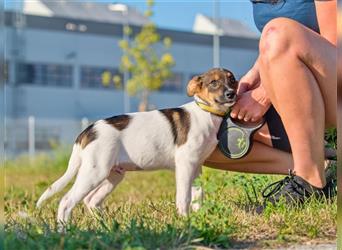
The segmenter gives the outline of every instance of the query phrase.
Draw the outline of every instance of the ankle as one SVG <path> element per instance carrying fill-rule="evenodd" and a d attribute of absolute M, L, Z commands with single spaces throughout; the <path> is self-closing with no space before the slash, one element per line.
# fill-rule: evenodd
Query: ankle
<path fill-rule="evenodd" d="M 325 176 L 324 172 L 322 173 L 321 173 L 317 171 L 305 172 L 295 171 L 295 175 L 300 177 L 306 181 L 311 185 L 314 187 L 319 188 L 324 188 L 326 184 Z"/>

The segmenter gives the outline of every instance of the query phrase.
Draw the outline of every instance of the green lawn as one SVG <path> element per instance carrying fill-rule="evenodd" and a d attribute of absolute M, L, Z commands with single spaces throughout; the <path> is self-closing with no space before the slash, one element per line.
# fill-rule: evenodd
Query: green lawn
<path fill-rule="evenodd" d="M 269 206 L 263 215 L 255 215 L 250 209 L 257 197 L 265 186 L 280 177 L 275 176 L 251 175 L 213 170 L 206 168 L 199 182 L 205 187 L 205 201 L 201 210 L 185 218 L 177 216 L 175 208 L 175 190 L 173 173 L 168 171 L 144 172 L 129 173 L 124 180 L 105 203 L 105 212 L 92 217 L 81 203 L 76 207 L 66 234 L 56 233 L 56 212 L 61 193 L 46 202 L 40 210 L 35 209 L 35 203 L 44 190 L 63 173 L 67 165 L 68 157 L 66 153 L 60 152 L 53 156 L 39 156 L 32 160 L 25 157 L 7 162 L 5 168 L 5 249 L 159 249 L 190 249 L 200 246 L 225 248 L 243 246 L 267 247 L 283 246 L 296 243 L 314 242 L 312 243 L 331 242 L 336 240 L 336 200 L 323 202 L 312 200 L 301 209 L 289 209 L 284 206 L 276 209 Z"/>

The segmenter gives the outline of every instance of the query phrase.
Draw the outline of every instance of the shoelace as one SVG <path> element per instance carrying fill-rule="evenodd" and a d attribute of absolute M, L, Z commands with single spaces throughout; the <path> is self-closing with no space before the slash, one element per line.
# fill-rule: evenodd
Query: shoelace
<path fill-rule="evenodd" d="M 276 194 L 280 191 L 282 187 L 288 185 L 286 184 L 290 184 L 291 191 L 293 191 L 302 196 L 304 195 L 304 192 L 301 190 L 305 190 L 305 188 L 294 180 L 294 176 L 295 176 L 294 172 L 291 170 L 289 170 L 289 176 L 288 176 L 281 180 L 273 183 L 269 185 L 263 190 L 262 195 L 264 198 L 268 198 L 275 195 Z"/>

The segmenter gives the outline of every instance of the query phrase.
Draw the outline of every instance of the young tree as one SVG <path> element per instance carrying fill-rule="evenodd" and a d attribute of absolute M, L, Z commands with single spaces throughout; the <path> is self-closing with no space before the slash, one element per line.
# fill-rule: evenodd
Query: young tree
<path fill-rule="evenodd" d="M 119 45 L 123 52 L 121 60 L 120 70 L 123 72 L 125 71 L 130 73 L 130 78 L 126 80 L 126 86 L 124 86 L 130 95 L 136 95 L 140 97 L 141 101 L 139 107 L 139 111 L 144 111 L 148 109 L 148 101 L 149 93 L 159 89 L 162 85 L 164 81 L 172 75 L 171 69 L 175 63 L 172 55 L 167 51 L 171 47 L 172 41 L 168 36 L 163 39 L 163 47 L 158 44 L 161 40 L 160 36 L 157 32 L 155 24 L 151 21 L 145 25 L 141 27 L 141 31 L 134 36 L 134 38 L 129 41 L 125 40 L 120 40 Z M 144 15 L 151 18 L 153 14 L 152 8 L 154 4 L 154 0 L 147 0 L 147 10 Z M 127 27 L 125 27 L 126 36 L 131 35 L 131 30 Z"/>

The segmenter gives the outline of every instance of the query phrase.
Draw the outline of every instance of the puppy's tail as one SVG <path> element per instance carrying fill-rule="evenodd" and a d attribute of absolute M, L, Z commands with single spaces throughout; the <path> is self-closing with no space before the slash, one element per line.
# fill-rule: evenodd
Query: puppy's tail
<path fill-rule="evenodd" d="M 56 181 L 43 193 L 39 199 L 36 204 L 37 207 L 40 207 L 43 201 L 49 198 L 56 193 L 62 190 L 71 180 L 76 174 L 81 164 L 81 159 L 80 152 L 81 150 L 80 145 L 75 144 L 73 147 L 72 153 L 69 161 L 67 170 L 66 171 L 63 176 Z"/>

